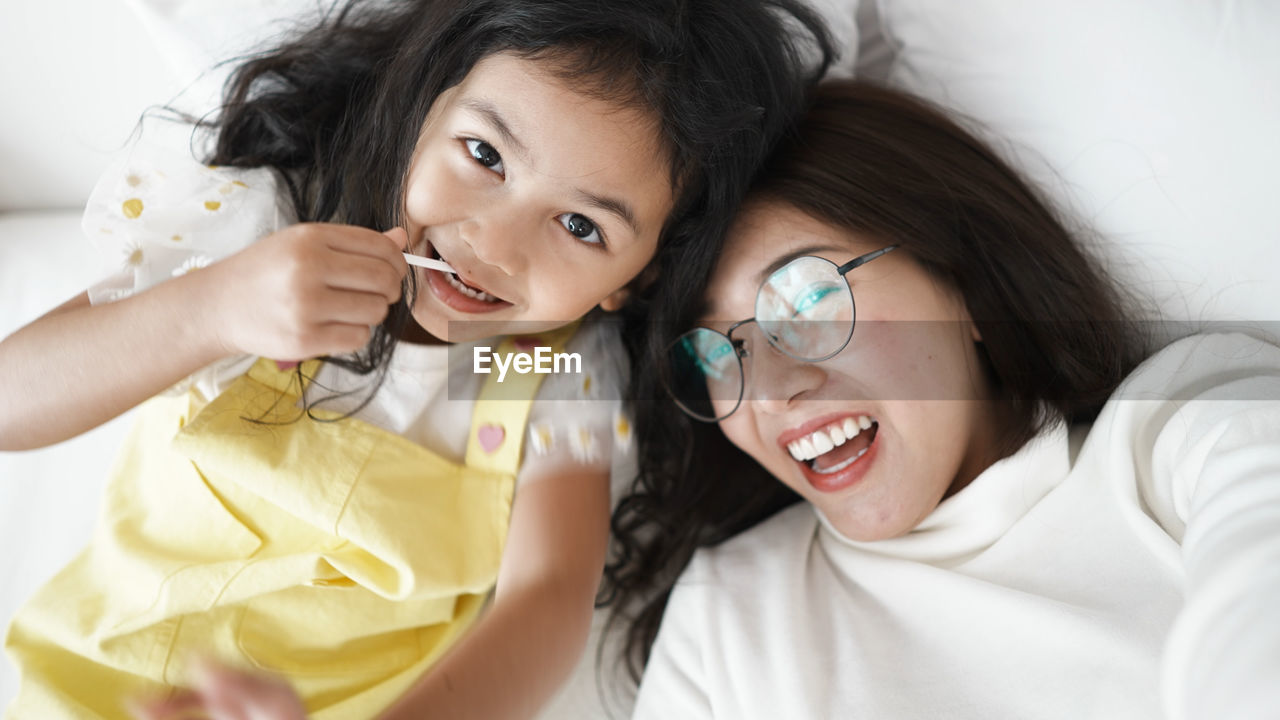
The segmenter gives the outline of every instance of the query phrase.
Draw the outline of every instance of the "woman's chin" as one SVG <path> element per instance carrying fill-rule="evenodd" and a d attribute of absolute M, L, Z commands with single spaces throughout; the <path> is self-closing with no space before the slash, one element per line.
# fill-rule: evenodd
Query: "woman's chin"
<path fill-rule="evenodd" d="M 837 532 L 846 539 L 858 542 L 872 542 L 894 538 L 906 534 L 914 527 L 914 523 L 905 523 L 890 517 L 877 517 L 877 512 L 866 513 L 865 507 L 852 512 L 847 508 L 819 508 L 818 509 Z"/>
<path fill-rule="evenodd" d="M 912 531 L 937 505 L 918 505 L 909 497 L 896 496 L 876 497 L 876 492 L 866 493 L 846 493 L 841 496 L 823 495 L 815 497 L 813 493 L 806 493 L 806 498 L 826 519 L 831 526 L 847 539 L 859 542 L 873 542 L 902 536 Z M 874 478 L 869 477 L 865 480 L 869 490 Z"/>

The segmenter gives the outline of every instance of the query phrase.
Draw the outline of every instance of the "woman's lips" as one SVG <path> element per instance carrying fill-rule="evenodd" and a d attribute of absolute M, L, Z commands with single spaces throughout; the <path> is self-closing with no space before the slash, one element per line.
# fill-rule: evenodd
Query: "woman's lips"
<path fill-rule="evenodd" d="M 842 490 L 861 480 L 869 471 L 876 459 L 880 441 L 878 424 L 871 429 L 863 431 L 863 435 L 871 433 L 870 443 L 863 449 L 853 450 L 863 444 L 852 441 L 830 452 L 834 454 L 844 450 L 842 459 L 826 458 L 820 457 L 816 460 L 804 461 L 795 461 L 809 484 L 819 492 L 830 493 Z M 825 471 L 817 469 L 814 465 L 820 465 Z"/>

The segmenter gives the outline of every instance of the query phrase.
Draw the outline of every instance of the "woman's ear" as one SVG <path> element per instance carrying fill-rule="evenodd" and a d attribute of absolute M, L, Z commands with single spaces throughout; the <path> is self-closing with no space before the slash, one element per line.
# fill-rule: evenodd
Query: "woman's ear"
<path fill-rule="evenodd" d="M 978 343 L 982 343 L 983 341 L 982 336 L 977 324 L 970 319 L 971 335 L 973 342 Z"/>

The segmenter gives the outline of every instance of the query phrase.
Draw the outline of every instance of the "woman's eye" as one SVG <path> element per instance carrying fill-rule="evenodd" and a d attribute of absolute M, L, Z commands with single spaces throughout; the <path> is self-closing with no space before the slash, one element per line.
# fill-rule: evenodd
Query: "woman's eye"
<path fill-rule="evenodd" d="M 839 286 L 832 284 L 826 284 L 808 288 L 799 298 L 794 307 L 793 317 L 797 317 L 805 313 L 811 312 L 827 298 L 841 289 Z"/>
<path fill-rule="evenodd" d="M 505 174 L 501 156 L 493 146 L 483 141 L 474 139 L 467 139 L 464 144 L 472 157 L 481 165 L 501 175 Z"/>
<path fill-rule="evenodd" d="M 604 245 L 604 239 L 597 226 L 589 218 L 577 213 L 564 213 L 557 218 L 568 232 L 585 243 L 595 245 Z"/>

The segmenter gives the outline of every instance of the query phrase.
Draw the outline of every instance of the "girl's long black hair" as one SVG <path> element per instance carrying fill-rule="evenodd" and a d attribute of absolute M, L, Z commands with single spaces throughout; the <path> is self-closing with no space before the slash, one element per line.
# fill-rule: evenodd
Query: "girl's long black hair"
<path fill-rule="evenodd" d="M 570 85 L 601 98 L 651 110 L 670 164 L 677 203 L 661 235 L 656 267 L 710 266 L 720 239 L 756 169 L 792 122 L 808 87 L 827 70 L 835 51 L 821 18 L 798 0 L 347 0 L 310 28 L 275 49 L 247 60 L 230 77 L 222 110 L 207 125 L 216 135 L 211 164 L 275 168 L 283 176 L 299 221 L 337 221 L 382 230 L 401 225 L 404 181 L 424 119 L 439 93 L 460 82 L 480 59 L 502 51 L 542 60 Z M 361 373 L 379 371 L 375 391 L 397 341 L 410 319 L 413 288 L 408 286 L 366 348 L 352 357 L 327 359 Z M 643 301 L 627 318 L 643 323 Z"/>
<path fill-rule="evenodd" d="M 1007 415 L 1000 450 L 1008 456 L 1052 422 L 1089 420 L 1148 350 L 1132 314 L 1135 301 L 1124 296 L 1038 194 L 987 146 L 936 109 L 902 93 L 852 81 L 831 81 L 821 87 L 796 136 L 782 144 L 759 176 L 749 198 L 786 203 L 823 222 L 861 236 L 897 244 L 934 276 L 960 293 L 983 338 L 984 359 Z M 704 283 L 692 273 L 663 277 L 650 308 L 651 320 L 632 379 L 639 476 L 614 511 L 612 525 L 617 551 L 606 573 L 614 606 L 611 622 L 625 626 L 625 657 L 633 679 L 638 677 L 654 641 L 672 584 L 698 548 L 715 545 L 799 500 L 798 496 L 726 440 L 718 427 L 685 417 L 663 391 L 660 371 L 669 342 L 695 322 Z"/>

